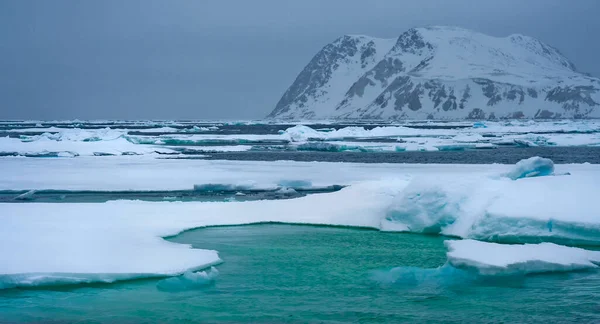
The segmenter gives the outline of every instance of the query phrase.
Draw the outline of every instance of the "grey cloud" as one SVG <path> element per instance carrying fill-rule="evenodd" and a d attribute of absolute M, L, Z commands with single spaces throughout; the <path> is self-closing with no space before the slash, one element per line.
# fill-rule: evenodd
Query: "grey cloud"
<path fill-rule="evenodd" d="M 343 34 L 364 34 L 391 39 L 410 27 L 425 25 L 456 25 L 499 36 L 520 33 L 536 37 L 558 48 L 583 71 L 600 76 L 600 44 L 597 40 L 600 29 L 600 1 L 522 0 L 487 1 L 465 0 L 377 1 L 351 0 L 325 1 L 315 0 L 293 1 L 270 0 L 256 1 L 201 1 L 115 0 L 93 1 L 61 0 L 7 0 L 0 3 L 0 118 L 43 119 L 96 118 L 169 119 L 261 118 L 271 111 L 283 93 L 303 67 L 321 47 Z"/>

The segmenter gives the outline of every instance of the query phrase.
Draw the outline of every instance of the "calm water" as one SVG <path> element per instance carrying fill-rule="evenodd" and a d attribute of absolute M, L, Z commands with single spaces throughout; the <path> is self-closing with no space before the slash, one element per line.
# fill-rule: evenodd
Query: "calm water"
<path fill-rule="evenodd" d="M 503 323 L 518 322 L 600 322 L 600 273 L 596 271 L 532 276 L 517 278 L 479 278 L 469 273 L 442 266 L 445 262 L 444 237 L 402 234 L 343 228 L 284 225 L 253 225 L 234 227 L 216 227 L 185 232 L 171 240 L 176 242 L 191 243 L 194 247 L 218 250 L 225 262 L 217 267 L 220 273 L 215 282 L 189 288 L 174 285 L 165 290 L 165 279 L 140 280 L 111 284 L 39 289 L 16 289 L 0 291 L 0 319 L 5 322 L 89 322 L 116 323 L 160 322 L 167 323 L 196 322 L 288 322 L 292 323 L 393 322 Z"/>

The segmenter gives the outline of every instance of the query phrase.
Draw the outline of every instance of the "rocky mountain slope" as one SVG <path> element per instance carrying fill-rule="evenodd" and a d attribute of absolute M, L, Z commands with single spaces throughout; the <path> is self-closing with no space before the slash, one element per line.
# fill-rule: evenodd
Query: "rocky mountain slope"
<path fill-rule="evenodd" d="M 456 27 L 435 26 L 409 29 L 397 39 L 378 39 L 365 36 L 344 36 L 325 46 L 304 69 L 280 100 L 276 107 L 268 117 L 280 119 L 318 119 L 329 118 L 352 119 L 470 119 L 519 118 L 600 118 L 600 79 L 578 72 L 572 63 L 554 48 L 531 37 L 516 35 L 498 38 Z"/>

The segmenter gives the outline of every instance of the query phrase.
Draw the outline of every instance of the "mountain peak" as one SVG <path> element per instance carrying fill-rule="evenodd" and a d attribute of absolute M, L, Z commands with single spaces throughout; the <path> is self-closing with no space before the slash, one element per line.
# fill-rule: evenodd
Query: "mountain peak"
<path fill-rule="evenodd" d="M 324 47 L 311 61 L 284 95 L 269 117 L 304 118 L 436 118 L 449 119 L 495 117 L 535 117 L 544 118 L 600 116 L 598 80 L 577 72 L 573 64 L 556 49 L 532 37 L 519 34 L 497 37 L 455 26 L 428 26 L 408 29 L 396 39 L 387 40 L 361 35 L 345 35 Z"/>

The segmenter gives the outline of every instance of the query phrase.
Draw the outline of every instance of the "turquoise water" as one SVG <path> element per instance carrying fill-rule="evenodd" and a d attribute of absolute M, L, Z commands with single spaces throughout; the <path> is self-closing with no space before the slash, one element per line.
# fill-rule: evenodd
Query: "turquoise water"
<path fill-rule="evenodd" d="M 198 247 L 218 250 L 225 262 L 217 267 L 219 274 L 215 280 L 192 285 L 172 285 L 173 279 L 148 279 L 109 284 L 51 287 L 40 289 L 13 289 L 0 291 L 0 319 L 4 322 L 45 322 L 128 323 L 151 322 L 171 323 L 192 322 L 286 322 L 295 323 L 318 322 L 332 323 L 353 322 L 462 322 L 481 323 L 538 322 L 600 322 L 600 272 L 594 271 L 501 278 L 479 278 L 470 273 L 445 266 L 444 237 L 390 233 L 356 229 L 289 225 L 252 225 L 233 227 L 217 227 L 188 231 L 170 240 Z"/>

